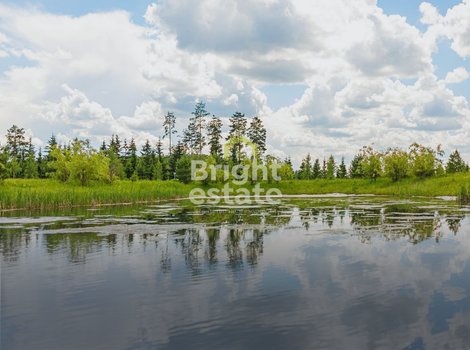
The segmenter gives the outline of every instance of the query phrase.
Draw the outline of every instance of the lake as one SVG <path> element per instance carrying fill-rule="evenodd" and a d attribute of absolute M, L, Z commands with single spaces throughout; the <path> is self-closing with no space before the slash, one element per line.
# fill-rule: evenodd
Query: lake
<path fill-rule="evenodd" d="M 452 201 L 441 199 L 401 199 L 361 196 L 287 198 L 278 205 L 193 207 L 183 200 L 150 205 L 85 208 L 39 213 L 3 212 L 0 217 L 1 283 L 1 345 L 2 350 L 25 349 L 403 349 L 470 349 L 470 207 L 459 207 Z"/>

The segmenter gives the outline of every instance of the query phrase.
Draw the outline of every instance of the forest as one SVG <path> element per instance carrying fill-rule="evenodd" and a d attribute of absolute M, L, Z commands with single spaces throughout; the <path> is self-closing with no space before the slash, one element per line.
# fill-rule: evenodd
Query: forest
<path fill-rule="evenodd" d="M 210 164 L 221 164 L 231 167 L 238 165 L 248 165 L 254 161 L 270 166 L 276 162 L 281 180 L 346 179 L 367 179 L 373 182 L 380 178 L 387 178 L 394 182 L 408 178 L 422 179 L 449 174 L 469 172 L 469 166 L 463 159 L 458 150 L 453 151 L 445 161 L 445 155 L 440 146 L 436 149 L 415 143 L 406 149 L 392 148 L 385 150 L 376 150 L 370 146 L 363 146 L 347 166 L 344 159 L 337 161 L 332 154 L 322 159 L 313 159 L 308 153 L 303 159 L 298 169 L 294 169 L 290 158 L 280 159 L 266 153 L 267 132 L 260 117 L 247 118 L 244 113 L 236 112 L 230 117 L 227 136 L 223 137 L 223 122 L 221 118 L 211 115 L 203 102 L 197 102 L 186 127 L 181 133 L 176 128 L 176 118 L 173 112 L 168 112 L 163 119 L 163 134 L 154 145 L 148 140 L 138 149 L 135 139 L 123 139 L 118 135 L 113 135 L 96 150 L 88 140 L 75 139 L 67 144 L 59 144 L 55 136 L 51 136 L 44 148 L 36 149 L 31 139 L 27 137 L 24 129 L 15 125 L 8 129 L 5 136 L 6 143 L 0 146 L 0 180 L 10 178 L 41 179 L 52 178 L 64 183 L 71 183 L 85 186 L 95 183 L 112 183 L 117 180 L 178 180 L 184 183 L 191 182 L 191 159 L 203 160 Z M 248 154 L 242 138 L 248 138 L 257 148 L 256 160 Z M 223 152 L 224 142 L 230 139 L 239 140 L 230 144 L 229 157 L 224 157 Z M 165 138 L 167 147 L 162 147 Z"/>

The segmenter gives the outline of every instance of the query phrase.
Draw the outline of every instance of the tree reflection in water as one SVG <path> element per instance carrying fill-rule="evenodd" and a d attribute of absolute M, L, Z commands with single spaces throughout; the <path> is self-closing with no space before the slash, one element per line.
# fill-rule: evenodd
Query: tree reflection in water
<path fill-rule="evenodd" d="M 172 267 L 172 254 L 181 254 L 184 258 L 185 267 L 195 275 L 200 274 L 204 267 L 215 267 L 222 262 L 231 269 L 236 270 L 243 268 L 244 264 L 254 267 L 258 264 L 264 250 L 264 236 L 274 230 L 281 230 L 292 225 L 302 227 L 307 231 L 328 230 L 333 234 L 337 232 L 350 233 L 357 236 L 361 242 L 368 243 L 378 237 L 389 241 L 405 239 L 413 245 L 433 238 L 437 243 L 447 231 L 455 235 L 462 229 L 462 221 L 467 217 L 454 207 L 438 209 L 405 204 L 377 204 L 367 205 L 362 202 L 358 205 L 346 201 L 335 203 L 321 201 L 321 205 L 312 205 L 312 201 L 302 201 L 271 207 L 236 209 L 204 208 L 176 209 L 166 214 L 143 211 L 142 218 L 149 225 L 148 232 L 140 233 L 137 226 L 128 225 L 127 233 L 113 232 L 113 226 L 107 221 L 97 222 L 96 228 L 109 227 L 109 233 L 105 234 L 93 233 L 94 227 L 90 223 L 90 216 L 76 217 L 76 221 L 68 222 L 56 221 L 38 226 L 32 223 L 16 224 L 10 220 L 8 225 L 0 223 L 0 247 L 4 261 L 14 261 L 21 258 L 31 244 L 43 244 L 46 251 L 51 256 L 59 252 L 65 253 L 71 263 L 84 263 L 89 256 L 106 248 L 112 256 L 123 246 L 129 254 L 138 249 L 157 249 L 160 253 L 160 267 L 162 272 L 169 272 Z M 53 233 L 55 229 L 65 229 L 70 228 L 71 233 Z M 178 223 L 173 223 L 167 217 L 178 218 Z M 159 223 L 167 225 L 163 231 L 159 227 Z M 87 229 L 74 234 L 76 228 Z M 188 223 L 185 228 L 179 227 L 181 223 Z M 118 215 L 114 223 L 121 223 Z M 136 220 L 140 219 L 137 213 Z"/>

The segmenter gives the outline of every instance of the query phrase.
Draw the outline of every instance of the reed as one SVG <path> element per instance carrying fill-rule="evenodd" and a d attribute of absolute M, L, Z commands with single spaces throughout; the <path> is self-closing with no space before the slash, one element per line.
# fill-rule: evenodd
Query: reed
<path fill-rule="evenodd" d="M 22 179 L 9 179 L 0 183 L 0 210 L 11 209 L 44 209 L 83 206 L 94 206 L 108 204 L 151 202 L 155 201 L 187 197 L 193 188 L 200 185 L 194 183 L 185 184 L 175 181 L 117 181 L 112 184 L 101 184 L 97 183 L 86 187 L 60 182 L 50 179 L 45 180 L 35 179 L 28 180 Z M 444 196 L 457 196 L 460 202 L 468 204 L 470 192 L 470 172 L 452 175 L 422 179 L 410 178 L 395 182 L 385 178 L 372 182 L 365 179 L 299 180 L 282 181 L 278 183 L 263 183 L 262 187 L 266 189 L 274 187 L 279 189 L 285 195 L 341 193 L 350 194 L 372 194 L 404 197 L 421 196 L 427 197 Z M 222 187 L 222 184 L 201 186 L 207 189 L 212 186 Z"/>

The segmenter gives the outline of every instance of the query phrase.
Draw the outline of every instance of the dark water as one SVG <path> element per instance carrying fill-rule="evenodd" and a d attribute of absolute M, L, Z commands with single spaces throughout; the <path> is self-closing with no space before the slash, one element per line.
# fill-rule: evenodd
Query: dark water
<path fill-rule="evenodd" d="M 181 203 L 140 207 L 105 208 L 94 211 L 81 209 L 74 212 L 47 213 L 31 218 L 31 214 L 5 213 L 0 218 L 1 279 L 1 349 L 393 349 L 470 349 L 470 208 L 460 208 L 447 201 L 410 202 L 358 197 L 290 200 L 277 207 L 251 207 L 237 208 L 219 207 L 192 209 Z"/>

